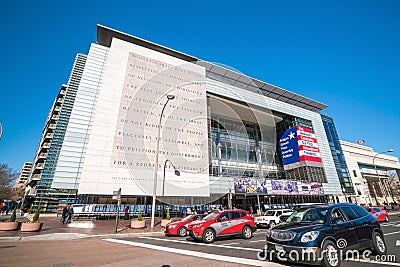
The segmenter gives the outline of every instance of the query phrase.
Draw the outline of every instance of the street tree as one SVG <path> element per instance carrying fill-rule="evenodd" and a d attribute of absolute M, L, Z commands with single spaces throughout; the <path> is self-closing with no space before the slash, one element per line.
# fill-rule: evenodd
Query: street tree
<path fill-rule="evenodd" d="M 17 175 L 17 173 L 11 168 L 6 164 L 0 163 L 0 198 L 1 200 L 6 199 L 11 199 L 12 195 L 12 184 L 15 179 L 16 179 Z"/>

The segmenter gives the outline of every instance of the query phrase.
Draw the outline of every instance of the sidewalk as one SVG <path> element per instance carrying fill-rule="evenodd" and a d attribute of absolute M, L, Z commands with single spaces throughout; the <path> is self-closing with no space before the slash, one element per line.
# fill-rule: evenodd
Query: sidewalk
<path fill-rule="evenodd" d="M 130 220 L 119 220 L 117 233 L 115 235 L 115 219 L 105 220 L 86 220 L 84 219 L 74 220 L 69 224 L 63 225 L 58 217 L 54 214 L 40 214 L 40 220 L 43 224 L 42 230 L 38 232 L 3 231 L 0 231 L 0 241 L 21 240 L 66 240 L 82 238 L 111 238 L 126 237 L 144 235 L 163 235 L 164 228 L 160 226 L 160 218 L 155 218 L 155 227 L 151 230 L 150 223 L 150 218 L 144 218 L 146 221 L 146 228 L 140 229 L 132 229 L 130 226 Z M 17 221 L 25 222 L 30 221 L 25 217 L 17 216 Z M 8 220 L 10 213 L 8 216 L 4 215 L 0 215 L 0 221 Z"/>

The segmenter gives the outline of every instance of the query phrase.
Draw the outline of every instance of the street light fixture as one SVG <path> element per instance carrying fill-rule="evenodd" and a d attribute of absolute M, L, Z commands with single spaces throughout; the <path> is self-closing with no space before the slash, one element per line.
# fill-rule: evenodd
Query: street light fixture
<path fill-rule="evenodd" d="M 157 181 L 158 164 L 159 152 L 160 132 L 160 131 L 163 114 L 166 106 L 169 101 L 174 99 L 175 97 L 175 96 L 170 94 L 166 96 L 167 100 L 164 105 L 161 112 L 158 127 L 157 142 L 155 160 L 155 164 L 154 179 L 153 183 L 152 202 L 151 221 L 151 228 L 154 228 L 155 211 L 156 205 L 156 201 Z"/>
<path fill-rule="evenodd" d="M 379 184 L 381 191 L 382 193 L 382 186 L 378 170 L 377 169 L 375 162 L 376 157 L 381 154 L 384 154 L 394 152 L 394 150 L 393 149 L 389 149 L 389 150 L 375 154 L 375 156 L 373 158 L 373 163 L 376 174 L 377 175 Z M 386 201 L 387 206 L 389 203 L 387 198 L 386 193 L 384 193 Z M 375 193 L 375 197 L 376 201 L 377 201 L 376 191 Z"/>
<path fill-rule="evenodd" d="M 171 161 L 172 160 L 166 159 L 164 165 L 163 179 L 162 196 L 164 196 L 165 188 L 165 183 L 166 177 L 165 179 L 166 173 L 166 165 L 168 161 L 169 161 L 172 166 L 173 166 L 175 175 L 178 176 L 180 176 L 180 172 Z"/>

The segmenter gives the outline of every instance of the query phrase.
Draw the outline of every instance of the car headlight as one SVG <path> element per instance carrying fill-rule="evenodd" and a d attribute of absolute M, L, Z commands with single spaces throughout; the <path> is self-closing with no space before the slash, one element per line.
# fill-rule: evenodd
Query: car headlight
<path fill-rule="evenodd" d="M 191 227 L 193 228 L 198 228 L 202 226 L 202 224 L 196 224 Z"/>
<path fill-rule="evenodd" d="M 177 225 L 170 225 L 169 228 L 171 229 L 176 228 Z"/>
<path fill-rule="evenodd" d="M 301 238 L 301 242 L 306 243 L 314 241 L 318 236 L 320 232 L 318 231 L 309 231 L 311 232 L 307 232 L 303 234 Z"/>

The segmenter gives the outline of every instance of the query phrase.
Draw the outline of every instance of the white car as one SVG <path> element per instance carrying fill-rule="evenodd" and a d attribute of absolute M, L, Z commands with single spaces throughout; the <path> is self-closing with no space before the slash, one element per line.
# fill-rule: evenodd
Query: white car
<path fill-rule="evenodd" d="M 280 223 L 280 216 L 284 213 L 291 212 L 291 210 L 289 209 L 278 209 L 274 210 L 269 210 L 265 212 L 263 216 L 259 216 L 254 219 L 255 224 L 256 222 L 257 227 L 267 227 L 272 228 L 279 223 Z"/>
<path fill-rule="evenodd" d="M 281 215 L 279 216 L 280 222 L 286 222 L 287 218 L 291 217 L 290 216 L 293 212 L 293 210 L 288 210 L 290 211 L 285 212 Z"/>

